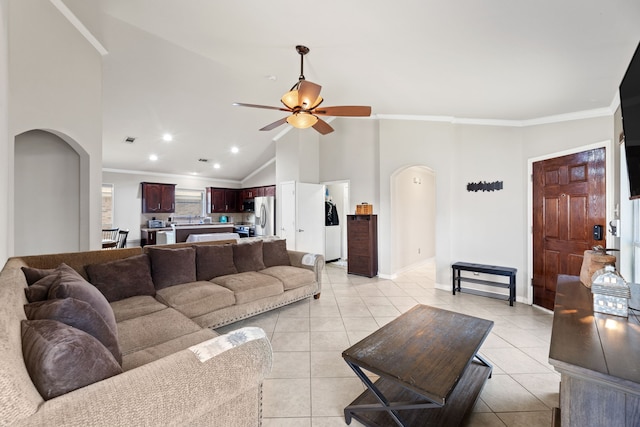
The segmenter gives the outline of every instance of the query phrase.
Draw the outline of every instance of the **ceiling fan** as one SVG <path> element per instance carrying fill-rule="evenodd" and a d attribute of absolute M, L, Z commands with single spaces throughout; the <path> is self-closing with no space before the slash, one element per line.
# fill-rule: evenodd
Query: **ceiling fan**
<path fill-rule="evenodd" d="M 323 100 L 320 94 L 321 86 L 306 80 L 303 71 L 303 58 L 309 51 L 309 47 L 298 45 L 296 50 L 300 56 L 301 68 L 299 79 L 285 95 L 280 100 L 286 108 L 243 103 L 234 103 L 233 106 L 240 106 L 265 109 L 269 109 L 290 112 L 290 115 L 265 126 L 259 131 L 269 131 L 285 123 L 301 129 L 312 127 L 317 131 L 324 135 L 334 131 L 333 127 L 317 116 L 338 116 L 361 117 L 371 116 L 371 106 L 343 106 L 319 107 Z"/>

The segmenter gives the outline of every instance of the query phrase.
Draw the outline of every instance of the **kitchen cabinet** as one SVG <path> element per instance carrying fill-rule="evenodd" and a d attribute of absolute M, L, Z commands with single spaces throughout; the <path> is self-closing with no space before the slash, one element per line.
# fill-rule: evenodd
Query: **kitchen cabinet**
<path fill-rule="evenodd" d="M 269 186 L 263 187 L 264 189 L 264 196 L 276 196 L 276 187 L 274 184 L 273 186 Z"/>
<path fill-rule="evenodd" d="M 348 273 L 362 275 L 368 277 L 373 277 L 377 275 L 378 271 L 378 254 L 377 231 L 377 215 L 347 215 L 347 243 Z"/>
<path fill-rule="evenodd" d="M 142 182 L 142 213 L 173 213 L 175 210 L 175 190 L 176 184 L 167 184 Z"/>
<path fill-rule="evenodd" d="M 239 190 L 234 189 L 218 188 L 209 187 L 207 190 L 207 207 L 208 213 L 223 213 L 238 212 L 238 203 L 239 195 L 238 197 Z"/>

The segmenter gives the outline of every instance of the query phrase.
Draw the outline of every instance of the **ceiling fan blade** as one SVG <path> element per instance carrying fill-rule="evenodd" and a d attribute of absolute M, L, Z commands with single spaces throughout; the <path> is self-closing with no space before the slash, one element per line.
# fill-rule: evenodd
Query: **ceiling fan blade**
<path fill-rule="evenodd" d="M 301 80 L 298 90 L 298 105 L 304 109 L 310 109 L 317 105 L 322 99 L 318 99 L 321 90 L 321 86 L 311 82 L 305 80 Z"/>
<path fill-rule="evenodd" d="M 317 115 L 338 116 L 342 116 L 363 117 L 371 115 L 371 106 L 335 106 L 333 107 L 324 107 L 315 109 L 312 113 Z"/>
<path fill-rule="evenodd" d="M 318 120 L 312 127 L 317 131 L 323 135 L 325 135 L 334 131 L 334 130 L 328 123 L 323 120 L 319 118 L 318 119 Z"/>
<path fill-rule="evenodd" d="M 273 129 L 277 127 L 282 125 L 282 124 L 286 123 L 287 119 L 287 117 L 285 117 L 270 124 L 263 127 L 264 128 L 258 129 L 261 131 L 268 131 Z"/>
<path fill-rule="evenodd" d="M 279 107 L 269 106 L 259 105 L 255 104 L 239 103 L 233 103 L 233 106 L 238 106 L 255 108 L 276 110 L 289 112 L 291 110 Z"/>

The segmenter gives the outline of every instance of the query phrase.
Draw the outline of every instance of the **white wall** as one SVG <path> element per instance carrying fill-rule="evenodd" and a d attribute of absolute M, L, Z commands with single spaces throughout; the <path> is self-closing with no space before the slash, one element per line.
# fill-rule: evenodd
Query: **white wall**
<path fill-rule="evenodd" d="M 240 188 L 240 184 L 236 181 L 204 179 L 199 177 L 182 176 L 174 175 L 124 173 L 111 171 L 104 171 L 101 178 L 105 184 L 113 184 L 114 198 L 114 207 L 113 226 L 122 229 L 129 229 L 129 234 L 127 240 L 129 246 L 139 243 L 142 212 L 141 182 L 150 182 L 176 184 L 177 188 L 200 190 L 204 190 L 208 187 Z M 156 219 L 167 219 L 172 214 L 155 214 Z"/>
<path fill-rule="evenodd" d="M 436 178 L 433 170 L 419 166 L 413 166 L 404 169 L 392 175 L 391 180 L 391 257 L 392 272 L 396 273 L 408 269 L 436 256 L 435 237 L 436 207 Z"/>
<path fill-rule="evenodd" d="M 50 2 L 39 0 L 11 0 L 9 11 L 9 41 L 10 45 L 9 74 L 11 89 L 9 100 L 10 110 L 9 132 L 11 141 L 8 159 L 10 172 L 13 177 L 13 137 L 29 130 L 40 129 L 50 131 L 64 139 L 80 156 L 80 209 L 79 218 L 81 234 L 80 249 L 100 248 L 100 196 L 102 152 L 101 69 L 101 56 L 60 13 Z M 21 212 L 14 212 L 13 195 L 11 187 L 8 204 L 10 210 L 8 239 L 10 256 L 16 239 L 37 239 L 36 235 L 13 235 L 14 215 L 19 216 Z"/>
<path fill-rule="evenodd" d="M 64 141 L 51 133 L 37 130 L 24 133 L 15 137 L 15 210 L 21 214 L 15 216 L 14 230 L 17 236 L 29 236 L 29 238 L 16 238 L 14 250 L 14 255 L 29 255 L 49 253 L 71 252 L 80 250 L 80 156 Z"/>
<path fill-rule="evenodd" d="M 9 55 L 8 50 L 8 0 L 0 0 L 0 265 L 4 265 L 9 253 L 9 210 L 13 208 L 9 195 L 10 180 L 9 175 L 13 170 L 10 163 L 10 152 L 9 145 L 12 144 L 12 140 L 9 136 L 9 111 L 8 100 L 9 96 L 8 59 Z"/>
<path fill-rule="evenodd" d="M 276 164 L 275 157 L 272 161 L 265 165 L 253 174 L 247 178 L 242 181 L 241 187 L 244 188 L 257 187 L 262 186 L 275 185 L 276 181 Z"/>
<path fill-rule="evenodd" d="M 379 214 L 379 189 L 377 183 L 379 179 L 379 166 L 378 121 L 373 119 L 337 119 L 331 122 L 335 132 L 320 137 L 319 156 L 320 167 L 319 176 L 320 182 L 349 181 L 350 201 L 350 206 L 346 207 L 348 213 L 355 213 L 356 205 L 365 202 L 373 205 L 375 214 Z"/>

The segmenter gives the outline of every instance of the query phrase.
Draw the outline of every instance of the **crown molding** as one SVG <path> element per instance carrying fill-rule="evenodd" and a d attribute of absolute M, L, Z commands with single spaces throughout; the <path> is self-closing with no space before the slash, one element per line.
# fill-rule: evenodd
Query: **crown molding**
<path fill-rule="evenodd" d="M 104 56 L 108 54 L 108 51 L 89 30 L 77 17 L 63 2 L 62 0 L 49 0 L 54 6 L 78 31 L 96 50 L 100 55 Z"/>
<path fill-rule="evenodd" d="M 241 185 L 241 181 L 237 180 L 224 179 L 214 178 L 207 177 L 199 175 L 187 175 L 164 173 L 160 172 L 156 172 L 133 170 L 128 170 L 108 168 L 103 168 L 102 172 L 116 173 L 120 174 L 137 175 L 157 176 L 164 177 L 182 178 L 193 179 L 198 179 L 206 181 L 219 182 L 225 183 L 236 184 Z"/>

